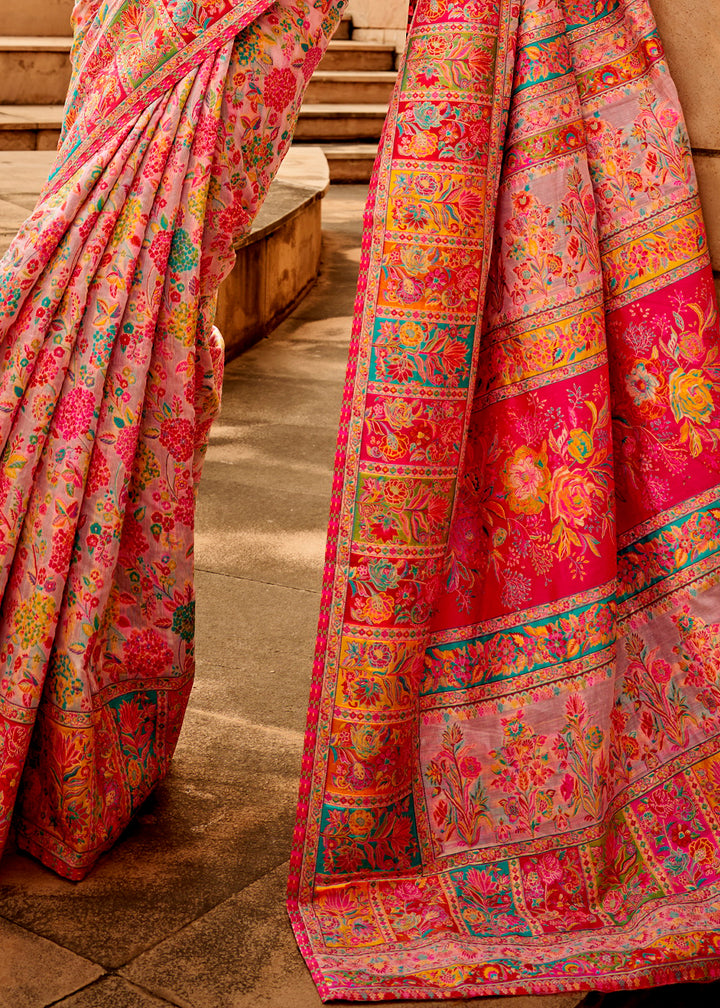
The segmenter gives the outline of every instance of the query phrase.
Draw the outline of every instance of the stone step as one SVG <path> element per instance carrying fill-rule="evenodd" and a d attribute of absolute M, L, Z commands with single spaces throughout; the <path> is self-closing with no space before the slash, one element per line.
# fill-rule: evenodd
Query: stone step
<path fill-rule="evenodd" d="M 353 70 L 372 71 L 393 70 L 395 66 L 396 51 L 394 45 L 388 44 L 367 42 L 351 40 L 347 41 L 333 39 L 329 44 L 327 51 L 319 67 L 323 71 L 348 71 Z"/>
<path fill-rule="evenodd" d="M 352 37 L 352 28 L 353 28 L 351 15 L 346 13 L 342 15 L 335 32 L 333 38 L 337 40 L 350 40 Z"/>
<path fill-rule="evenodd" d="M 0 36 L 0 105 L 64 104 L 70 76 L 69 54 L 72 42 L 71 37 Z M 335 73 L 350 74 L 356 71 L 362 74 L 392 73 L 396 50 L 390 45 L 333 39 L 319 69 L 320 74 Z M 318 83 L 318 94 L 311 99 L 311 103 L 326 101 L 338 102 L 358 100 L 358 94 L 347 81 L 334 95 L 326 79 Z M 388 85 L 377 78 L 369 84 L 371 88 L 363 99 L 372 102 L 388 101 Z"/>
<path fill-rule="evenodd" d="M 305 96 L 305 104 L 328 104 L 353 103 L 388 104 L 396 79 L 396 71 L 332 71 L 318 70 L 311 78 Z"/>
<path fill-rule="evenodd" d="M 363 184 L 369 182 L 377 153 L 377 144 L 347 144 L 322 144 L 322 149 L 328 164 L 330 181 L 334 184 Z"/>
<path fill-rule="evenodd" d="M 48 105 L 21 105 L 0 105 L 0 150 L 30 151 L 37 150 L 55 150 L 58 141 L 63 117 L 63 106 L 54 104 Z"/>
<path fill-rule="evenodd" d="M 387 105 L 383 103 L 363 104 L 307 104 L 302 106 L 295 138 L 302 142 L 322 143 L 375 141 L 379 138 L 387 111 Z M 0 150 L 47 150 L 54 149 L 58 141 L 64 108 L 59 105 L 0 105 Z"/>
<path fill-rule="evenodd" d="M 301 142 L 323 143 L 377 141 L 381 134 L 382 128 L 387 112 L 387 104 L 303 104 L 295 135 L 296 141 Z"/>
<path fill-rule="evenodd" d="M 16 37 L 0 37 L 0 104 L 44 104 L 64 103 L 70 77 L 69 53 L 72 39 L 67 37 L 43 37 L 20 36 Z"/>

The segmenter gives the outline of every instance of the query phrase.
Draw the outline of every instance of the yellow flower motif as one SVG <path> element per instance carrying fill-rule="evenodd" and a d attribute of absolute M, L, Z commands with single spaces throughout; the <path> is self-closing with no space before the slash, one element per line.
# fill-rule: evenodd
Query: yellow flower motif
<path fill-rule="evenodd" d="M 544 447 L 538 454 L 525 445 L 516 451 L 506 464 L 504 472 L 508 503 L 512 510 L 527 514 L 534 514 L 540 512 L 547 501 L 550 481 L 546 451 Z"/>
<path fill-rule="evenodd" d="M 710 384 L 701 370 L 696 369 L 688 372 L 677 369 L 671 374 L 669 381 L 669 389 L 672 412 L 678 422 L 686 418 L 697 423 L 707 423 L 713 410 L 714 406 Z"/>
<path fill-rule="evenodd" d="M 23 602 L 17 607 L 12 620 L 12 629 L 23 647 L 29 647 L 42 641 L 52 616 L 53 600 L 48 596 L 35 594 L 27 601 Z"/>
<path fill-rule="evenodd" d="M 390 619 L 394 611 L 394 603 L 391 595 L 384 593 L 377 593 L 367 597 L 362 597 L 355 602 L 352 609 L 353 617 L 357 620 L 371 624 L 378 625 L 383 623 Z"/>
<path fill-rule="evenodd" d="M 700 864 L 711 865 L 715 863 L 716 859 L 716 855 L 714 847 L 705 836 L 692 841 L 689 847 L 689 851 L 694 860 Z"/>
<path fill-rule="evenodd" d="M 575 429 L 570 432 L 567 444 L 568 451 L 572 458 L 579 462 L 583 462 L 590 457 L 593 451 L 593 439 L 591 434 L 587 431 L 579 429 Z"/>
<path fill-rule="evenodd" d="M 370 759 L 378 753 L 382 747 L 382 737 L 380 732 L 374 727 L 354 726 L 350 728 L 350 735 L 353 749 L 358 758 L 362 761 Z"/>
<path fill-rule="evenodd" d="M 351 812 L 349 815 L 349 824 L 352 835 L 364 835 L 370 832 L 374 824 L 374 819 L 370 812 L 363 810 Z"/>
<path fill-rule="evenodd" d="M 410 348 L 416 348 L 423 342 L 425 333 L 422 327 L 415 323 L 406 323 L 399 328 L 398 335 L 399 342 L 404 346 Z"/>
<path fill-rule="evenodd" d="M 391 423 L 394 429 L 396 429 L 407 426 L 412 420 L 414 415 L 413 404 L 407 400 L 388 401 L 384 407 L 387 420 Z"/>
<path fill-rule="evenodd" d="M 427 157 L 435 153 L 437 146 L 437 141 L 434 135 L 428 132 L 421 132 L 408 137 L 404 137 L 400 142 L 400 151 L 405 156 L 416 157 L 420 159 Z"/>
<path fill-rule="evenodd" d="M 399 249 L 400 262 L 411 272 L 422 273 L 426 272 L 431 266 L 431 260 L 427 249 L 422 246 L 410 245 Z"/>

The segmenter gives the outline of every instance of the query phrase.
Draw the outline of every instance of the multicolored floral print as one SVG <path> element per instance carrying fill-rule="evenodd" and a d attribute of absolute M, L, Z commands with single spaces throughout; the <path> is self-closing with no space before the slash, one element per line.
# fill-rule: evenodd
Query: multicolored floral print
<path fill-rule="evenodd" d="M 289 895 L 292 924 L 323 997 L 366 1001 L 633 987 L 720 977 L 720 550 L 718 316 L 687 136 L 646 0 L 419 0 L 368 199 L 359 299 L 343 409 L 317 655 Z"/>
<path fill-rule="evenodd" d="M 212 324 L 216 288 L 233 263 L 233 239 L 248 228 L 290 141 L 304 86 L 334 28 L 342 3 L 266 2 L 267 13 L 256 17 L 256 5 L 225 2 L 100 4 L 91 0 L 76 7 L 75 73 L 57 165 L 41 201 L 0 263 L 0 433 L 0 519 L 4 529 L 0 546 L 0 849 L 13 819 L 19 845 L 68 878 L 81 878 L 118 835 L 168 767 L 179 733 L 194 671 L 193 535 L 195 496 L 210 425 L 219 405 L 223 359 L 222 343 Z"/>

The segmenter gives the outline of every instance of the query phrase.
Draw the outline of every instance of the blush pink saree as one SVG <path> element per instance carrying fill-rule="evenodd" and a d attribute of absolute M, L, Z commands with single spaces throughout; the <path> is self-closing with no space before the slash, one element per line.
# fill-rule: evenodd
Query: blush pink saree
<path fill-rule="evenodd" d="M 324 999 L 379 1000 L 639 987 L 720 976 L 720 337 L 714 287 L 685 127 L 647 0 L 419 0 L 371 187 L 360 292 L 343 413 L 290 894 L 292 925 Z"/>
<path fill-rule="evenodd" d="M 193 500 L 209 427 L 219 405 L 223 346 L 212 326 L 215 291 L 233 262 L 233 238 L 249 227 L 291 137 L 302 93 L 334 28 L 343 4 L 320 0 L 155 0 L 82 0 L 75 9 L 74 73 L 56 165 L 39 204 L 0 263 L 0 795 L 0 851 L 13 821 L 19 845 L 68 878 L 81 878 L 115 838 L 169 766 L 193 678 Z"/>

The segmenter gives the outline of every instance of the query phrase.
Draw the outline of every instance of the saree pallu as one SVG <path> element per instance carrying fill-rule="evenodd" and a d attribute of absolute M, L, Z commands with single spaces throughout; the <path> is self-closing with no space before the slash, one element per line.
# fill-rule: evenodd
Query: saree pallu
<path fill-rule="evenodd" d="M 433 998 L 639 987 L 720 976 L 720 395 L 718 314 L 686 130 L 647 0 L 419 0 L 371 185 L 355 328 L 341 424 L 317 654 L 289 893 L 292 924 L 323 999 Z"/>
<path fill-rule="evenodd" d="M 74 74 L 55 168 L 35 210 L 0 263 L 0 747 L 0 851 L 13 818 L 18 845 L 67 878 L 80 879 L 121 831 L 169 766 L 193 678 L 193 529 L 195 494 L 208 431 L 219 404 L 223 345 L 212 325 L 217 285 L 233 264 L 233 238 L 248 230 L 291 137 L 304 86 L 317 65 L 341 11 L 342 3 L 283 0 L 277 2 L 94 0 L 75 6 Z"/>

